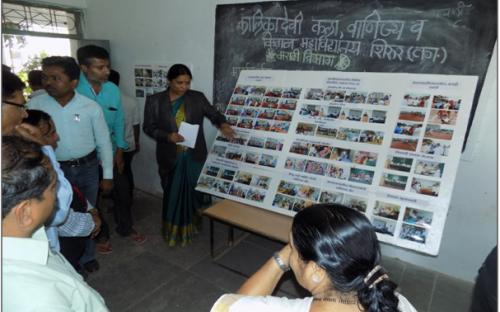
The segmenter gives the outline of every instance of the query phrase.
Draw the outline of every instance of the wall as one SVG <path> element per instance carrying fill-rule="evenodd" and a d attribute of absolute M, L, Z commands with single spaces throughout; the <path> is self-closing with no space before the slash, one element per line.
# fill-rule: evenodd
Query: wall
<path fill-rule="evenodd" d="M 212 97 L 215 12 L 215 4 L 234 3 L 241 3 L 246 1 L 188 0 L 151 0 L 147 1 L 123 0 L 87 0 L 85 24 L 87 39 L 109 39 L 111 43 L 111 51 L 113 67 L 121 72 L 123 91 L 133 96 L 133 65 L 143 62 L 182 62 L 194 64 L 193 72 L 195 88 L 205 93 L 208 98 Z M 496 161 L 497 157 L 496 116 L 496 101 L 497 76 L 496 56 L 495 61 L 490 68 L 482 96 L 478 108 L 467 150 L 460 164 L 453 197 L 439 256 L 431 257 L 387 245 L 383 245 L 383 253 L 390 256 L 467 280 L 472 281 L 478 268 L 489 251 L 496 243 L 497 210 Z M 137 187 L 155 193 L 161 192 L 157 175 L 154 151 L 154 143 L 143 135 L 142 139 L 141 151 L 135 160 L 134 169 L 137 179 Z M 214 131 L 210 131 L 208 142 L 213 141 Z M 210 126 L 206 125 L 206 130 L 211 130 Z"/>
<path fill-rule="evenodd" d="M 121 83 L 123 91 L 132 96 L 134 92 L 133 69 L 134 64 L 149 63 L 180 63 L 193 64 L 193 88 L 202 91 L 210 100 L 212 96 L 215 16 L 215 4 L 231 3 L 235 1 L 219 1 L 215 0 L 193 1 L 172 0 L 168 1 L 152 0 L 147 7 L 140 2 L 129 0 L 121 0 L 101 1 L 87 0 L 87 8 L 84 20 L 87 39 L 109 39 L 111 43 L 111 53 L 113 68 L 121 72 Z M 141 153 L 134 159 L 134 164 L 137 174 L 137 187 L 153 193 L 162 194 L 157 171 L 154 149 L 154 142 L 148 137 L 141 133 Z M 215 132 L 208 121 L 204 128 L 207 137 L 207 141 L 211 143 L 215 137 Z M 195 1 L 197 8 L 193 10 Z"/>

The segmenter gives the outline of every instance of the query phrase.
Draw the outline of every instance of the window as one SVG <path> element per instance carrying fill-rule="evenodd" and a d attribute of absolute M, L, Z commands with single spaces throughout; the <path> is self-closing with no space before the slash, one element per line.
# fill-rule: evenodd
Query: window
<path fill-rule="evenodd" d="M 2 6 L 2 63 L 10 67 L 26 83 L 28 71 L 35 69 L 40 69 L 40 63 L 42 58 L 55 55 L 66 56 L 71 56 L 76 49 L 77 44 L 77 40 L 82 38 L 81 23 L 81 12 L 77 10 L 59 8 L 13 1 L 3 1 Z M 28 89 L 28 93 L 32 90 Z"/>
<path fill-rule="evenodd" d="M 17 4 L 4 1 L 2 5 L 2 30 L 4 34 L 20 35 L 47 35 L 51 37 L 60 37 L 77 39 L 81 38 L 80 11 L 75 11 L 57 8 L 43 7 L 25 4 Z"/>

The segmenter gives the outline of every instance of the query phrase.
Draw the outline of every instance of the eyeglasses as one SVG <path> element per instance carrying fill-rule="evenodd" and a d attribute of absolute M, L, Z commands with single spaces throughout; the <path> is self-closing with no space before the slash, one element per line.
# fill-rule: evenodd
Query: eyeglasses
<path fill-rule="evenodd" d="M 2 103 L 4 103 L 10 105 L 16 106 L 24 110 L 25 110 L 28 108 L 24 105 L 26 104 L 21 104 L 9 101 L 3 100 L 2 99 Z"/>

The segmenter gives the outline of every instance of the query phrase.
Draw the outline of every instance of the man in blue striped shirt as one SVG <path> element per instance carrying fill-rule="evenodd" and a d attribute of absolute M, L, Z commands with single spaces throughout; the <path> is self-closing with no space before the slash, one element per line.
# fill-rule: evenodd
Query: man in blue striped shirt
<path fill-rule="evenodd" d="M 86 274 L 80 269 L 79 261 L 85 249 L 85 244 L 88 236 L 92 234 L 92 238 L 96 236 L 100 230 L 101 222 L 97 209 L 92 206 L 76 186 L 70 184 L 64 177 L 62 171 L 59 175 L 59 165 L 56 160 L 53 166 L 58 174 L 58 187 L 65 186 L 69 187 L 69 192 L 73 192 L 73 197 L 72 201 L 66 203 L 59 201 L 59 205 L 63 204 L 70 207 L 69 213 L 63 223 L 56 228 L 59 238 L 60 251 L 73 266 L 78 271 L 83 275 Z M 57 149 L 59 138 L 55 125 L 51 117 L 47 113 L 37 110 L 27 110 L 28 117 L 22 122 L 31 125 L 38 129 L 52 149 L 47 146 L 42 147 L 42 151 L 52 159 L 53 150 Z M 50 243 L 49 229 L 46 224 L 46 231 Z M 51 153 L 46 150 L 51 150 Z"/>

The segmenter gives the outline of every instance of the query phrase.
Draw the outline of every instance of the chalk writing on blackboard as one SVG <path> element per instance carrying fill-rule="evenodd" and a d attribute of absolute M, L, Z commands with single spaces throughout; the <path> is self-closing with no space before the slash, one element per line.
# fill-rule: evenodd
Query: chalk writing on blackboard
<path fill-rule="evenodd" d="M 287 36 L 289 32 L 295 35 L 301 33 L 301 26 L 303 19 L 302 11 L 296 15 L 294 19 L 289 19 L 285 6 L 284 17 L 274 17 L 270 16 L 266 17 L 261 10 L 257 10 L 253 15 L 249 16 L 242 16 L 240 20 L 237 25 L 238 30 L 243 34 L 249 32 L 255 35 L 259 34 L 261 32 L 265 33 L 269 33 L 273 32 L 278 33 L 281 29 Z"/>
<path fill-rule="evenodd" d="M 459 1 L 456 7 L 440 9 L 434 10 L 434 15 L 436 16 L 449 17 L 460 17 L 464 16 L 469 15 L 472 9 L 473 9 L 473 5 L 471 4 L 466 4 L 462 1 Z"/>
<path fill-rule="evenodd" d="M 442 0 L 438 1 L 418 0 L 399 1 L 395 0 L 327 0 L 317 1 L 297 0 L 293 1 L 271 1 L 236 4 L 217 5 L 216 16 L 214 71 L 214 105 L 222 111 L 228 103 L 239 73 L 243 69 L 266 69 L 347 71 L 356 72 L 397 72 L 479 76 L 477 91 L 482 87 L 497 35 L 496 30 L 497 1 L 487 0 Z M 478 91 L 474 99 L 472 117 L 479 97 Z"/>
<path fill-rule="evenodd" d="M 295 49 L 289 52 L 281 50 L 282 51 L 267 50 L 266 55 L 266 62 L 272 63 L 273 62 L 278 61 L 299 62 L 305 64 L 313 64 L 317 65 L 330 67 L 339 70 L 344 70 L 348 68 L 350 64 L 350 60 L 348 56 L 344 54 L 335 55 L 333 54 L 329 54 L 313 53 L 311 49 L 300 51 L 299 49 Z"/>
<path fill-rule="evenodd" d="M 243 15 L 237 25 L 241 35 L 250 34 L 262 34 L 262 43 L 266 51 L 266 62 L 285 61 L 319 65 L 345 71 L 350 65 L 349 55 L 359 56 L 364 50 L 365 39 L 373 40 L 369 45 L 367 57 L 381 60 L 398 61 L 423 62 L 427 61 L 445 63 L 447 58 L 447 52 L 445 47 L 423 46 L 409 46 L 398 44 L 391 44 L 385 41 L 390 39 L 398 41 L 402 39 L 405 31 L 415 36 L 413 41 L 418 42 L 421 38 L 426 20 L 405 21 L 401 20 L 383 20 L 377 10 L 373 11 L 363 19 L 356 20 L 348 25 L 345 30 L 340 28 L 340 20 L 312 19 L 311 33 L 317 37 L 306 37 L 298 38 L 294 35 L 302 33 L 303 14 L 300 10 L 294 18 L 289 18 L 285 6 L 284 11 L 284 17 L 272 16 L 265 16 L 261 10 L 257 10 L 253 15 Z M 272 37 L 273 34 L 293 35 L 296 37 Z M 347 36 L 351 39 L 342 39 Z"/>

